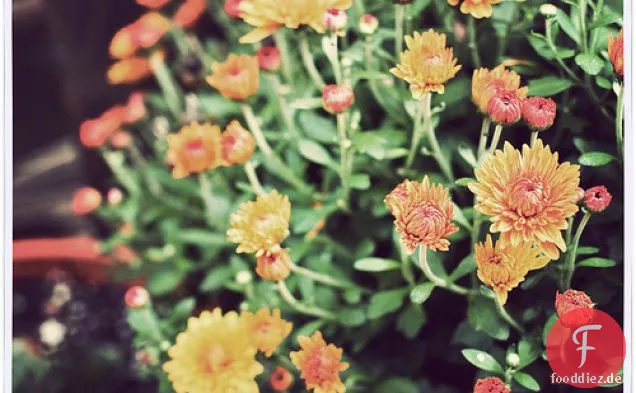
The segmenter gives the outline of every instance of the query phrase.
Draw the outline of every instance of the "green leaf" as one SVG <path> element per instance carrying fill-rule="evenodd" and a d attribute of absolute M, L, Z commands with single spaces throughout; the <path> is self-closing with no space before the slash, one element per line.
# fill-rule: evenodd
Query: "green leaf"
<path fill-rule="evenodd" d="M 600 57 L 594 54 L 588 53 L 581 53 L 575 57 L 575 61 L 577 65 L 583 69 L 587 74 L 592 75 L 597 75 L 602 69 L 605 63 Z"/>
<path fill-rule="evenodd" d="M 495 373 L 500 375 L 503 374 L 503 370 L 502 366 L 498 363 L 494 357 L 487 353 L 479 350 L 473 349 L 465 349 L 461 351 L 461 352 L 464 357 L 472 364 L 478 368 L 487 371 Z"/>
<path fill-rule="evenodd" d="M 466 187 L 471 183 L 476 182 L 476 179 L 472 178 L 465 177 L 463 178 L 457 179 L 455 182 L 455 184 L 462 187 Z"/>
<path fill-rule="evenodd" d="M 432 282 L 428 282 L 426 283 L 420 284 L 414 287 L 411 291 L 409 296 L 411 301 L 416 304 L 421 304 L 425 302 L 430 296 L 435 286 Z"/>
<path fill-rule="evenodd" d="M 392 77 L 390 74 L 376 71 L 357 70 L 351 73 L 351 85 L 355 86 L 360 80 L 381 80 Z"/>
<path fill-rule="evenodd" d="M 533 363 L 538 357 L 540 353 L 540 349 L 529 340 L 524 339 L 519 342 L 518 349 L 518 353 L 520 360 L 519 364 L 518 369 L 521 369 Z"/>
<path fill-rule="evenodd" d="M 600 16 L 596 18 L 596 19 L 589 27 L 589 29 L 594 29 L 607 26 L 611 24 L 620 24 L 622 19 L 622 15 L 607 8 L 603 10 Z"/>
<path fill-rule="evenodd" d="M 607 268 L 616 266 L 616 261 L 609 259 L 597 257 L 589 258 L 577 263 L 576 267 L 586 267 L 603 268 Z"/>
<path fill-rule="evenodd" d="M 411 304 L 401 313 L 398 319 L 397 323 L 397 327 L 407 338 L 412 339 L 417 336 L 417 335 L 426 322 L 426 315 L 423 310 L 419 306 L 415 304 Z"/>
<path fill-rule="evenodd" d="M 156 316 L 151 308 L 142 308 L 140 309 L 128 309 L 127 317 L 127 321 L 130 327 L 138 334 L 146 338 L 151 338 L 157 340 L 161 339 L 157 325 L 149 322 L 149 320 L 156 320 Z"/>
<path fill-rule="evenodd" d="M 501 318 L 498 314 L 494 304 L 492 300 L 481 297 L 469 297 L 468 318 L 468 322 L 476 331 L 484 333 L 497 340 L 504 340 L 508 339 L 510 332 L 510 328 Z"/>
<path fill-rule="evenodd" d="M 368 312 L 368 319 L 377 319 L 400 308 L 407 292 L 406 288 L 387 291 L 377 293 L 371 297 Z"/>
<path fill-rule="evenodd" d="M 368 258 L 363 258 L 358 260 L 354 263 L 354 267 L 356 270 L 370 272 L 380 272 L 400 269 L 401 265 L 399 262 L 392 260 L 382 258 L 370 257 Z"/>
<path fill-rule="evenodd" d="M 365 173 L 357 173 L 359 174 L 354 174 L 351 176 L 350 183 L 351 188 L 359 190 L 366 190 L 370 188 L 371 186 L 371 180 L 369 175 Z"/>
<path fill-rule="evenodd" d="M 458 151 L 460 155 L 464 160 L 469 165 L 474 168 L 477 167 L 477 160 L 475 156 L 474 152 L 472 148 L 468 146 L 458 146 Z"/>
<path fill-rule="evenodd" d="M 299 141 L 298 146 L 300 154 L 308 160 L 321 165 L 328 167 L 330 167 L 338 172 L 338 166 L 332 158 L 327 150 L 323 146 L 316 142 L 308 139 L 304 139 Z"/>
<path fill-rule="evenodd" d="M 600 75 L 596 75 L 595 80 L 596 84 L 600 87 L 607 90 L 612 90 L 612 82 L 608 79 Z"/>
<path fill-rule="evenodd" d="M 337 143 L 338 140 L 336 127 L 334 123 L 326 118 L 310 111 L 302 111 L 298 116 L 299 123 L 305 131 L 305 133 L 308 137 L 324 143 Z"/>
<path fill-rule="evenodd" d="M 189 317 L 194 309 L 196 305 L 196 301 L 194 297 L 189 297 L 182 300 L 177 303 L 172 310 L 170 317 L 171 321 L 178 321 L 183 320 Z"/>
<path fill-rule="evenodd" d="M 547 337 L 551 329 L 558 319 L 558 315 L 555 313 L 547 320 L 543 330 L 542 337 L 544 345 L 547 341 Z"/>
<path fill-rule="evenodd" d="M 608 164 L 612 162 L 615 158 L 615 157 L 607 153 L 595 151 L 591 152 L 587 152 L 581 155 L 578 160 L 580 164 L 584 166 L 597 167 L 603 166 Z"/>
<path fill-rule="evenodd" d="M 213 232 L 201 229 L 181 229 L 175 234 L 178 241 L 188 244 L 195 244 L 201 246 L 224 246 L 229 244 L 225 235 L 217 232 Z"/>
<path fill-rule="evenodd" d="M 578 255 L 592 255 L 597 253 L 601 250 L 597 247 L 592 247 L 582 246 L 577 248 L 576 253 Z"/>
<path fill-rule="evenodd" d="M 419 386 L 409 379 L 405 378 L 391 378 L 384 381 L 377 385 L 373 391 L 373 393 L 419 393 L 420 391 Z"/>
<path fill-rule="evenodd" d="M 148 284 L 148 289 L 151 294 L 158 296 L 164 295 L 171 292 L 182 282 L 185 277 L 184 273 L 176 271 L 169 269 L 161 270 L 154 273 L 151 279 Z"/>
<path fill-rule="evenodd" d="M 233 269 L 228 266 L 221 266 L 212 269 L 208 272 L 206 276 L 200 284 L 199 289 L 202 292 L 210 292 L 222 288 L 227 281 L 233 279 L 234 275 Z"/>
<path fill-rule="evenodd" d="M 557 13 L 557 21 L 562 30 L 579 46 L 580 40 L 580 36 L 577 29 L 572 22 L 569 16 L 559 9 Z"/>
<path fill-rule="evenodd" d="M 464 258 L 450 275 L 449 278 L 450 281 L 453 282 L 469 274 L 476 269 L 476 263 L 474 258 L 474 254 L 471 254 Z"/>
<path fill-rule="evenodd" d="M 364 310 L 357 308 L 353 308 L 343 308 L 339 311 L 337 316 L 340 323 L 341 323 L 345 326 L 354 327 L 363 325 L 366 321 L 366 316 Z"/>
<path fill-rule="evenodd" d="M 241 112 L 241 108 L 239 104 L 234 101 L 228 100 L 223 97 L 219 94 L 199 94 L 197 97 L 200 107 L 203 113 L 210 115 L 216 118 L 221 118 L 242 113 Z"/>
<path fill-rule="evenodd" d="M 553 76 L 549 76 L 541 78 L 532 80 L 529 83 L 529 96 L 540 96 L 544 97 L 551 96 L 555 95 L 571 87 L 574 84 L 569 80 Z"/>
<path fill-rule="evenodd" d="M 529 390 L 537 392 L 541 389 L 539 384 L 532 376 L 528 374 L 523 372 L 518 371 L 513 374 L 514 380 L 522 386 Z"/>

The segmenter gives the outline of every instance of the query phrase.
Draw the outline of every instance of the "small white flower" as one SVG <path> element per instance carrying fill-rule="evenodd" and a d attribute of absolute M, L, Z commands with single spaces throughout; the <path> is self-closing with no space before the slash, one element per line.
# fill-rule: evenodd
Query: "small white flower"
<path fill-rule="evenodd" d="M 64 340 L 67 330 L 66 326 L 54 319 L 49 319 L 40 325 L 39 331 L 40 337 L 41 342 L 42 342 L 50 347 L 56 347 Z"/>
<path fill-rule="evenodd" d="M 518 354 L 514 353 L 509 353 L 506 358 L 506 363 L 512 367 L 518 367 L 520 363 L 520 358 Z"/>
<path fill-rule="evenodd" d="M 245 270 L 242 270 L 237 273 L 235 277 L 235 280 L 238 284 L 245 285 L 249 284 L 252 280 L 252 275 L 249 271 Z"/>

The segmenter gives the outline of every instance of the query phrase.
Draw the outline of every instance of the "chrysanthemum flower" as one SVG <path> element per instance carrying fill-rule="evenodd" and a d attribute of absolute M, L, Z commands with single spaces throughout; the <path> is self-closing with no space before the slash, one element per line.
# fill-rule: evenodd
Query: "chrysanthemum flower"
<path fill-rule="evenodd" d="M 323 108 L 328 112 L 334 114 L 342 113 L 347 110 L 353 105 L 355 98 L 353 90 L 350 86 L 342 84 L 343 85 L 337 85 L 327 85 L 322 88 L 322 98 Z"/>
<path fill-rule="evenodd" d="M 277 392 L 283 392 L 289 389 L 292 384 L 294 379 L 292 374 L 284 367 L 278 366 L 272 373 L 270 377 L 270 384 L 273 390 Z"/>
<path fill-rule="evenodd" d="M 126 58 L 132 56 L 138 50 L 138 46 L 134 38 L 133 32 L 130 26 L 125 26 L 116 32 L 111 41 L 109 47 L 109 53 L 113 58 L 120 59 Z"/>
<path fill-rule="evenodd" d="M 272 281 L 280 281 L 285 279 L 289 276 L 291 268 L 291 259 L 287 250 L 276 246 L 273 249 L 262 252 L 257 256 L 257 261 L 256 272 L 262 279 Z"/>
<path fill-rule="evenodd" d="M 439 184 L 433 185 L 429 182 L 428 176 L 425 176 L 421 183 L 407 180 L 398 186 L 385 199 L 385 203 L 395 218 L 396 229 L 401 236 L 401 241 L 409 255 L 413 253 L 419 244 L 434 251 L 447 251 L 450 243 L 446 238 L 459 230 L 452 222 L 455 208 L 449 196 L 448 189 Z"/>
<path fill-rule="evenodd" d="M 511 125 L 519 121 L 522 116 L 522 102 L 517 96 L 515 91 L 511 90 L 506 90 L 500 89 L 492 96 L 488 104 L 487 109 L 488 116 L 494 123 L 504 125 Z"/>
<path fill-rule="evenodd" d="M 192 123 L 189 125 L 185 126 L 176 134 L 171 134 L 167 136 L 168 149 L 166 156 L 167 162 L 173 165 L 173 169 L 172 174 L 173 178 L 178 179 L 185 177 L 193 173 L 200 173 L 206 170 L 213 169 L 222 164 L 221 130 L 217 125 Z"/>
<path fill-rule="evenodd" d="M 559 317 L 561 317 L 574 310 L 579 309 L 592 309 L 595 305 L 590 298 L 585 292 L 571 289 L 568 289 L 561 294 L 557 291 L 555 299 L 555 308 Z"/>
<path fill-rule="evenodd" d="M 205 12 L 207 8 L 207 4 L 206 0 L 187 0 L 181 4 L 173 16 L 174 23 L 182 28 L 188 28 L 194 25 Z"/>
<path fill-rule="evenodd" d="M 96 210 L 100 206 L 102 202 L 102 196 L 99 191 L 94 188 L 90 187 L 82 187 L 74 192 L 71 204 L 71 208 L 72 212 L 76 215 L 84 215 L 89 214 Z"/>
<path fill-rule="evenodd" d="M 600 213 L 609 207 L 612 200 L 612 196 L 609 192 L 605 186 L 597 186 L 589 188 L 585 191 L 584 202 L 586 208 L 592 212 L 596 213 Z"/>
<path fill-rule="evenodd" d="M 608 54 L 611 62 L 617 75 L 622 76 L 624 75 L 624 38 L 623 40 L 624 31 L 625 30 L 621 29 L 618 35 L 614 36 L 610 35 L 608 38 Z"/>
<path fill-rule="evenodd" d="M 230 54 L 226 61 L 223 63 L 212 62 L 212 74 L 205 79 L 210 85 L 218 90 L 224 97 L 234 100 L 243 100 L 252 96 L 257 92 L 259 85 L 259 67 L 258 58 L 254 56 Z"/>
<path fill-rule="evenodd" d="M 469 14 L 478 19 L 491 17 L 493 13 L 493 9 L 492 5 L 501 3 L 503 0 L 463 0 L 459 10 L 464 14 Z M 453 6 L 456 6 L 460 0 L 448 0 L 448 3 Z"/>
<path fill-rule="evenodd" d="M 474 71 L 472 79 L 472 100 L 482 113 L 487 113 L 488 103 L 498 90 L 512 90 L 516 92 L 517 97 L 521 100 L 527 97 L 528 87 L 520 87 L 521 81 L 520 77 L 516 72 L 508 70 L 502 65 L 501 65 L 490 71 L 484 67 Z"/>
<path fill-rule="evenodd" d="M 535 97 L 524 99 L 522 106 L 522 110 L 523 118 L 530 128 L 537 131 L 542 131 L 552 126 L 556 117 L 557 109 L 556 104 L 551 98 Z"/>
<path fill-rule="evenodd" d="M 80 140 L 83 145 L 88 148 L 99 148 L 115 133 L 120 129 L 125 120 L 126 114 L 126 108 L 120 105 L 116 105 L 106 111 L 99 117 L 95 119 L 90 119 L 83 122 L 80 127 Z"/>
<path fill-rule="evenodd" d="M 484 379 L 478 379 L 474 386 L 473 393 L 510 393 L 511 389 L 498 377 L 489 377 Z"/>
<path fill-rule="evenodd" d="M 523 154 L 506 141 L 503 151 L 499 150 L 485 159 L 475 171 L 477 182 L 470 183 L 468 187 L 477 197 L 476 209 L 481 213 L 490 217 L 491 222 L 490 231 L 494 233 L 501 233 L 500 240 L 504 245 L 517 246 L 525 242 L 534 242 L 550 259 L 558 259 L 560 250 L 565 251 L 567 247 L 560 231 L 567 228 L 567 219 L 577 212 L 578 208 L 574 202 L 580 178 L 580 167 L 566 162 L 559 164 L 557 153 L 552 153 L 549 146 L 544 146 L 540 139 L 531 147 L 523 145 Z"/>
<path fill-rule="evenodd" d="M 134 40 L 141 48 L 149 48 L 153 46 L 167 33 L 170 28 L 171 24 L 170 20 L 165 17 L 158 12 L 150 12 L 141 16 L 137 21 L 130 25 Z"/>
<path fill-rule="evenodd" d="M 237 211 L 230 216 L 230 228 L 227 232 L 228 241 L 238 244 L 236 252 L 241 253 L 252 253 L 268 251 L 279 245 L 289 234 L 289 224 L 291 213 L 291 205 L 288 197 L 273 190 L 268 194 L 258 196 L 256 200 L 242 203 Z"/>
<path fill-rule="evenodd" d="M 243 164 L 249 160 L 255 150 L 256 144 L 252 134 L 241 125 L 237 120 L 233 120 L 226 128 L 222 134 L 222 138 L 221 142 L 222 146 L 222 153 L 224 164 L 227 165 Z"/>
<path fill-rule="evenodd" d="M 270 357 L 282 342 L 291 332 L 292 328 L 292 324 L 281 318 L 281 314 L 280 310 L 276 308 L 271 311 L 263 307 L 255 314 L 248 312 L 243 313 L 241 317 L 245 320 L 249 334 L 250 339 L 259 351 L 263 352 L 266 357 Z"/>
<path fill-rule="evenodd" d="M 107 78 L 110 84 L 131 84 L 146 78 L 152 73 L 148 59 L 141 57 L 129 57 L 114 64 L 107 70 Z"/>
<path fill-rule="evenodd" d="M 454 77 L 461 68 L 453 54 L 453 48 L 446 48 L 446 35 L 437 33 L 430 28 L 426 33 L 413 32 L 413 36 L 405 36 L 407 48 L 400 56 L 400 64 L 390 70 L 393 75 L 404 80 L 410 84 L 410 89 L 414 99 L 419 100 L 426 94 L 433 92 L 444 93 L 444 84 Z"/>
<path fill-rule="evenodd" d="M 345 393 L 345 387 L 340 378 L 340 372 L 345 371 L 350 365 L 341 361 L 343 352 L 341 348 L 339 348 L 332 344 L 327 345 L 320 332 L 315 332 L 311 337 L 299 336 L 298 341 L 301 347 L 300 351 L 291 352 L 290 356 L 293 363 L 301 372 L 301 377 L 305 382 L 307 390 L 314 390 L 314 393 Z"/>
<path fill-rule="evenodd" d="M 175 344 L 168 351 L 170 360 L 164 364 L 163 368 L 177 393 L 228 393 L 233 392 L 258 393 L 259 390 L 254 378 L 263 371 L 263 367 L 255 359 L 257 350 L 251 341 L 245 321 L 234 312 L 230 312 L 223 315 L 221 309 L 217 308 L 213 312 L 205 311 L 197 318 L 189 318 L 187 330 L 178 335 Z"/>
<path fill-rule="evenodd" d="M 545 266 L 550 260 L 549 258 L 541 255 L 541 251 L 529 242 L 522 243 L 516 246 L 506 245 L 499 241 L 494 244 L 490 235 L 487 235 L 485 242 L 475 244 L 475 256 L 477 267 L 477 273 L 478 277 L 483 283 L 492 288 L 495 293 L 500 304 L 505 304 L 509 291 L 516 287 L 522 282 L 529 271 L 539 269 Z"/>
<path fill-rule="evenodd" d="M 278 48 L 274 46 L 264 46 L 259 48 L 256 54 L 259 62 L 259 66 L 264 70 L 274 72 L 280 68 L 281 64 L 281 57 L 280 52 Z"/>
<path fill-rule="evenodd" d="M 351 5 L 353 0 L 280 0 L 276 1 L 266 0 L 243 0 L 239 6 L 240 16 L 247 23 L 256 28 L 240 39 L 240 43 L 251 43 L 258 42 L 284 27 L 295 29 L 305 24 L 320 33 L 325 33 L 324 13 L 329 9 L 348 9 Z"/>

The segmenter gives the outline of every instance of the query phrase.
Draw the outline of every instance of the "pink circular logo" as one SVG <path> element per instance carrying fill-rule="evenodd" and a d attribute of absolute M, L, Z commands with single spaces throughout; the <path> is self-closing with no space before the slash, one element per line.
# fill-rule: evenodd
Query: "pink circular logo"
<path fill-rule="evenodd" d="M 551 376 L 551 384 L 566 384 L 580 388 L 591 388 L 608 384 L 620 384 L 624 381 L 619 373 L 625 359 L 626 345 L 622 329 L 614 319 L 604 312 L 590 308 L 582 308 L 570 311 L 558 319 L 549 332 L 546 344 L 547 357 L 553 372 Z"/>

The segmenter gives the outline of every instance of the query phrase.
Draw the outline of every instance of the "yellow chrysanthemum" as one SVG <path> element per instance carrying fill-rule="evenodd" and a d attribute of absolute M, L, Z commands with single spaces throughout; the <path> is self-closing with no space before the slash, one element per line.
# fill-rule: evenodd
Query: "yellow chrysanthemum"
<path fill-rule="evenodd" d="M 432 185 L 426 175 L 421 183 L 414 181 L 406 180 L 395 188 L 390 194 L 385 197 L 385 203 L 395 218 L 396 229 L 401 236 L 401 241 L 407 253 L 412 254 L 419 244 L 434 251 L 447 251 L 450 243 L 446 238 L 459 230 L 452 222 L 455 208 L 449 196 L 448 189 L 439 184 Z"/>
<path fill-rule="evenodd" d="M 400 64 L 390 70 L 393 75 L 404 80 L 410 84 L 410 88 L 413 98 L 419 100 L 426 94 L 433 92 L 444 93 L 444 84 L 456 75 L 461 68 L 453 54 L 453 48 L 446 48 L 446 35 L 437 33 L 430 28 L 426 33 L 413 32 L 413 36 L 405 36 L 407 48 L 400 56 Z"/>
<path fill-rule="evenodd" d="M 521 101 L 527 97 L 528 87 L 520 87 L 521 81 L 519 74 L 513 71 L 507 69 L 501 65 L 490 71 L 484 67 L 474 71 L 472 81 L 472 100 L 482 113 L 487 113 L 488 103 L 498 90 L 514 91 Z"/>
<path fill-rule="evenodd" d="M 508 292 L 519 285 L 525 278 L 529 271 L 543 268 L 550 260 L 549 258 L 541 255 L 541 251 L 529 242 L 524 242 L 517 246 L 504 245 L 500 242 L 493 243 L 491 236 L 487 235 L 485 242 L 475 244 L 475 256 L 477 267 L 477 274 L 479 279 L 485 284 L 493 289 L 500 304 L 505 304 L 508 296 Z"/>
<path fill-rule="evenodd" d="M 499 4 L 504 0 L 463 0 L 459 10 L 464 14 L 469 14 L 478 19 L 491 17 L 493 13 L 493 9 L 492 5 Z M 448 0 L 448 3 L 453 6 L 456 6 L 460 0 Z"/>
<path fill-rule="evenodd" d="M 567 247 L 560 231 L 567 228 L 567 219 L 575 214 L 579 208 L 574 204 L 580 179 L 580 167 L 566 162 L 559 164 L 558 153 L 552 153 L 548 145 L 544 147 L 542 140 L 538 140 L 531 148 L 527 145 L 523 145 L 523 154 L 506 141 L 503 151 L 499 150 L 484 160 L 479 168 L 475 169 L 476 182 L 470 183 L 468 187 L 476 196 L 477 201 L 476 208 L 479 212 L 490 217 L 491 222 L 490 231 L 494 233 L 501 233 L 499 240 L 503 246 L 518 246 L 525 242 L 534 242 L 550 259 L 558 259 L 560 250 L 565 251 Z"/>
<path fill-rule="evenodd" d="M 254 378 L 263 371 L 263 367 L 255 359 L 257 349 L 250 340 L 246 322 L 233 311 L 223 315 L 221 309 L 217 308 L 213 312 L 205 311 L 197 318 L 189 318 L 187 330 L 179 334 L 174 345 L 167 351 L 170 359 L 163 367 L 173 385 L 174 390 L 178 393 L 258 393 L 259 390 Z"/>
<path fill-rule="evenodd" d="M 301 372 L 301 377 L 305 382 L 307 390 L 314 389 L 314 393 L 345 393 L 345 387 L 340 378 L 340 372 L 344 371 L 349 367 L 348 363 L 341 362 L 343 351 L 339 348 L 332 344 L 327 345 L 320 332 L 316 332 L 310 337 L 302 336 L 298 337 L 298 341 L 301 347 L 301 351 L 291 352 L 290 356 L 293 363 Z"/>
<path fill-rule="evenodd" d="M 267 308 L 262 308 L 255 314 L 248 312 L 242 313 L 242 318 L 244 318 L 247 325 L 251 341 L 259 350 L 264 353 L 266 357 L 270 357 L 282 342 L 291 332 L 292 328 L 292 324 L 281 318 L 281 313 L 279 309 L 274 309 L 270 312 Z"/>
<path fill-rule="evenodd" d="M 239 9 L 241 18 L 247 23 L 256 28 L 239 39 L 240 43 L 252 43 L 260 41 L 283 27 L 295 29 L 302 25 L 306 25 L 320 33 L 324 33 L 326 28 L 324 20 L 325 12 L 329 9 L 348 9 L 352 4 L 352 0 L 242 0 Z"/>
<path fill-rule="evenodd" d="M 195 122 L 182 128 L 177 134 L 171 134 L 167 136 L 168 150 L 166 156 L 167 162 L 173 165 L 172 177 L 176 179 L 185 177 L 192 173 L 198 173 L 218 167 L 223 163 L 221 137 L 221 131 L 218 126 L 209 124 L 199 124 Z"/>
<path fill-rule="evenodd" d="M 224 63 L 212 62 L 212 74 L 205 79 L 211 86 L 215 88 L 226 98 L 233 100 L 244 100 L 256 94 L 259 87 L 260 79 L 258 58 L 255 56 L 230 54 Z"/>
<path fill-rule="evenodd" d="M 238 210 L 230 216 L 230 228 L 227 232 L 228 241 L 238 244 L 236 252 L 241 253 L 264 253 L 279 245 L 289 234 L 289 224 L 291 213 L 291 205 L 288 197 L 273 190 L 269 194 L 258 196 L 256 201 L 250 201 L 242 203 Z"/>

